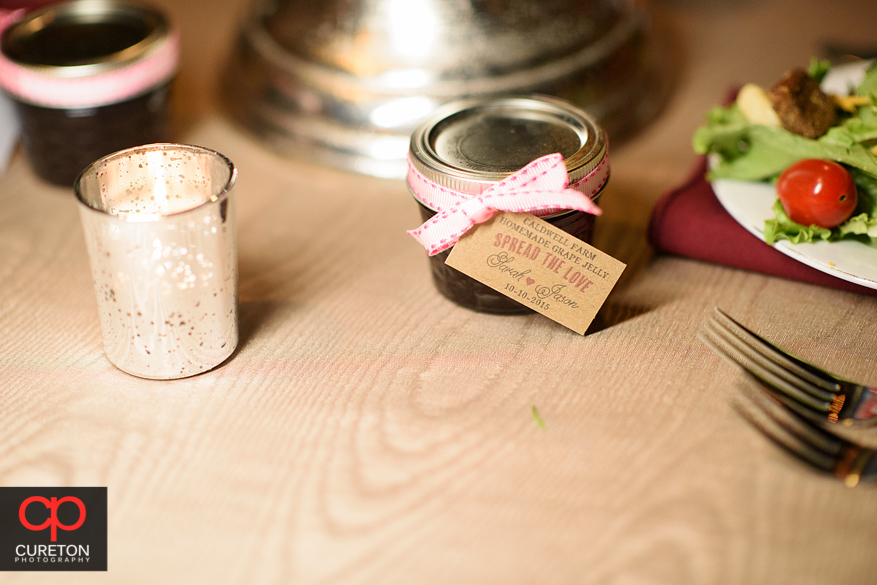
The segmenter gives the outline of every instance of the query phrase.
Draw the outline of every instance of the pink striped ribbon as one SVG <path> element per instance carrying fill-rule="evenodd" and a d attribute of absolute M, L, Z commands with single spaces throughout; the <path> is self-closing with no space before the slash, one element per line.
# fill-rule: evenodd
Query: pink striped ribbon
<path fill-rule="evenodd" d="M 467 194 L 442 187 L 424 176 L 414 166 L 409 156 L 408 184 L 416 198 L 426 206 L 439 212 L 418 228 L 407 232 L 422 244 L 431 257 L 453 246 L 459 238 L 475 225 L 487 221 L 498 211 L 517 212 L 531 212 L 535 215 L 547 215 L 563 210 L 576 210 L 600 216 L 602 210 L 590 200 L 604 185 L 609 175 L 608 152 L 594 170 L 573 185 L 569 185 L 569 177 L 561 154 L 553 153 L 539 158 L 499 182 L 490 184 L 479 194 Z"/>

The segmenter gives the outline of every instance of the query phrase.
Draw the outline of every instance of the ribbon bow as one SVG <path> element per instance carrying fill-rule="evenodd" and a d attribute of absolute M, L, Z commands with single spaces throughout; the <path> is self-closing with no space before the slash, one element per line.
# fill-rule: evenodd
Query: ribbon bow
<path fill-rule="evenodd" d="M 420 174 L 409 161 L 409 173 L 408 182 L 417 198 L 439 212 L 418 228 L 407 232 L 422 244 L 431 257 L 453 246 L 459 238 L 475 225 L 487 221 L 498 211 L 515 212 L 549 212 L 563 209 L 576 210 L 598 215 L 603 212 L 589 198 L 602 187 L 608 177 L 608 164 L 605 157 L 592 172 L 571 187 L 562 155 L 555 153 L 538 158 L 501 181 L 492 185 L 479 195 L 466 194 L 441 187 Z"/>

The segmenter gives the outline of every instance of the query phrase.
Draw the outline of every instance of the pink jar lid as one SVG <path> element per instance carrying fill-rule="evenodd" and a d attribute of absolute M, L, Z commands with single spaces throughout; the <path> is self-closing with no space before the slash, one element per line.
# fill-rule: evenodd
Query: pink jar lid
<path fill-rule="evenodd" d="M 115 103 L 134 97 L 169 80 L 177 71 L 180 55 L 179 32 L 170 26 L 162 14 L 150 8 L 117 0 L 74 0 L 24 14 L 17 10 L 9 20 L 20 18 L 15 22 L 9 23 L 0 40 L 0 87 L 18 100 L 45 107 L 66 109 L 94 107 Z M 65 28 L 83 36 L 92 35 L 94 46 L 78 55 L 72 50 L 55 45 L 56 55 L 40 43 L 52 41 L 53 31 Z M 107 27 L 115 27 L 131 36 L 129 42 L 106 35 Z M 60 52 L 74 57 L 59 57 Z"/>

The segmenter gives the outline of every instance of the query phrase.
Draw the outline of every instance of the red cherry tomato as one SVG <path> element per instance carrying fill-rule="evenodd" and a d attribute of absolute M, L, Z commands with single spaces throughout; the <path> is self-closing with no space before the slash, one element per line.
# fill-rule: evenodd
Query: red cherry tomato
<path fill-rule="evenodd" d="M 840 164 L 830 161 L 818 159 L 803 159 L 789 166 L 780 176 L 776 187 L 776 191 L 786 213 L 794 222 L 807 226 L 815 225 L 827 228 L 832 228 L 842 223 L 851 216 L 857 204 L 857 190 L 850 173 Z"/>

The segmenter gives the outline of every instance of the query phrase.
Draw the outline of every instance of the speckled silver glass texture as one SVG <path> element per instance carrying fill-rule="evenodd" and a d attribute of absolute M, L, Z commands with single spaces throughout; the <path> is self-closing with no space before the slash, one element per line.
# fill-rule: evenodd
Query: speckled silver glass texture
<path fill-rule="evenodd" d="M 154 379 L 175 379 L 193 375 L 215 368 L 231 355 L 238 342 L 237 300 L 237 251 L 234 200 L 230 194 L 237 175 L 233 163 L 220 153 L 200 147 L 175 144 L 153 144 L 121 151 L 98 160 L 83 171 L 74 184 L 91 265 L 106 355 L 115 366 L 131 375 Z"/>

